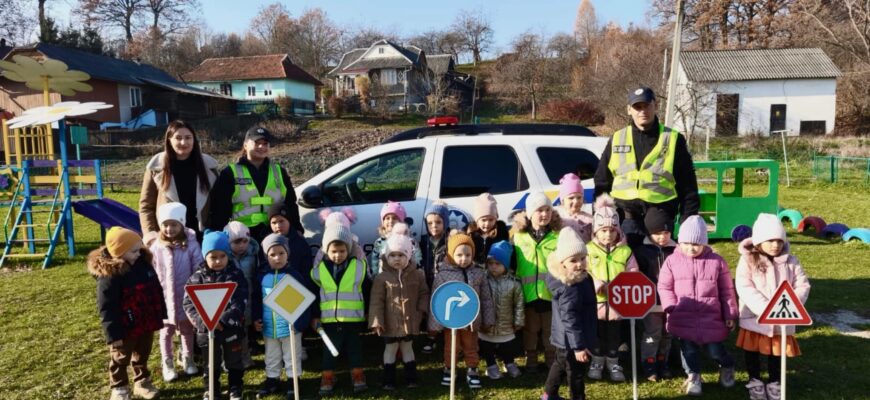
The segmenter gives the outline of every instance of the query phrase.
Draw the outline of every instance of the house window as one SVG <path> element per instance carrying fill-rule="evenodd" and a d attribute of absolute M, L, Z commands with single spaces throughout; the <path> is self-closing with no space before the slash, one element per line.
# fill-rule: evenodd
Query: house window
<path fill-rule="evenodd" d="M 397 82 L 397 75 L 395 69 L 385 69 L 381 71 L 381 80 L 382 84 L 387 85 L 395 85 Z"/>
<path fill-rule="evenodd" d="M 130 106 L 133 107 L 138 107 L 142 106 L 142 104 L 141 89 L 137 87 L 130 87 Z"/>
<path fill-rule="evenodd" d="M 227 83 L 223 83 L 221 84 L 220 85 L 220 93 L 227 96 L 232 96 L 232 85 Z"/>
<path fill-rule="evenodd" d="M 263 95 L 266 96 L 271 96 L 272 94 L 272 87 L 271 83 L 265 83 L 264 86 Z"/>
<path fill-rule="evenodd" d="M 384 50 L 385 51 L 383 47 L 380 47 L 378 50 L 379 54 L 384 54 Z"/>
<path fill-rule="evenodd" d="M 404 84 L 406 76 L 406 73 L 409 71 L 401 70 L 397 70 L 397 80 L 399 84 Z"/>
<path fill-rule="evenodd" d="M 250 85 L 247 87 L 247 91 L 248 97 L 255 97 L 256 95 L 256 86 L 254 85 Z"/>

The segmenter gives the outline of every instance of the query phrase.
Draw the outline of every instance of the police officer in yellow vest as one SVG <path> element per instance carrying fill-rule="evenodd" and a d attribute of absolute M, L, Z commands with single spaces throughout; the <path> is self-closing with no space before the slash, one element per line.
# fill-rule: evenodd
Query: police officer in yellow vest
<path fill-rule="evenodd" d="M 633 248 L 641 245 L 645 236 L 644 217 L 662 212 L 672 222 L 679 213 L 682 220 L 699 212 L 699 199 L 694 165 L 684 137 L 678 132 L 662 124 L 657 117 L 657 105 L 654 92 L 649 87 L 640 87 L 629 91 L 627 111 L 633 123 L 613 134 L 604 151 L 594 178 L 596 199 L 601 193 L 609 193 L 614 198 L 629 245 Z"/>
<path fill-rule="evenodd" d="M 221 231 L 230 220 L 240 221 L 249 227 L 252 238 L 259 242 L 272 231 L 269 225 L 268 214 L 273 204 L 284 202 L 288 214 L 288 218 L 293 228 L 298 231 L 302 231 L 296 197 L 289 174 L 275 162 L 271 162 L 269 155 L 272 145 L 276 143 L 274 136 L 265 128 L 254 126 L 246 132 L 242 153 L 236 163 L 231 164 L 223 170 L 211 190 L 209 197 L 207 228 Z"/>

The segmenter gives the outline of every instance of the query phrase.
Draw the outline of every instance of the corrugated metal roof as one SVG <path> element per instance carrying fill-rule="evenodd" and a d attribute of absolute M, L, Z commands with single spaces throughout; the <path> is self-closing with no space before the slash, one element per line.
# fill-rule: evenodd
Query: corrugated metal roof
<path fill-rule="evenodd" d="M 450 67 L 453 63 L 453 59 L 452 55 L 446 54 L 440 55 L 433 55 L 427 56 L 427 60 L 428 66 L 432 71 L 436 75 L 442 75 L 446 73 L 452 69 Z"/>
<path fill-rule="evenodd" d="M 93 78 L 133 85 L 141 84 L 141 78 L 170 82 L 178 82 L 175 78 L 166 72 L 148 64 L 124 60 L 44 43 L 40 43 L 33 46 L 15 48 L 12 52 L 30 52 L 37 51 L 49 58 L 59 60 L 67 64 L 70 70 L 79 70 L 87 73 Z"/>
<path fill-rule="evenodd" d="M 383 68 L 393 68 L 406 67 L 413 64 L 403 57 L 377 57 L 379 58 L 361 59 L 358 60 L 348 67 L 345 68 L 342 72 L 356 71 L 359 70 L 363 71 L 367 70 Z"/>
<path fill-rule="evenodd" d="M 181 93 L 202 96 L 219 98 L 228 100 L 237 101 L 238 99 L 218 93 L 211 92 L 206 90 L 199 89 L 189 85 L 175 82 L 160 81 L 149 79 L 141 79 L 143 82 L 166 89 Z"/>
<path fill-rule="evenodd" d="M 820 48 L 796 48 L 794 49 L 760 49 L 738 50 L 702 51 L 686 51 L 681 53 L 680 60 L 688 79 L 695 82 L 712 82 L 779 79 L 836 78 L 842 73 L 826 54 Z"/>
<path fill-rule="evenodd" d="M 367 50 L 366 48 L 357 48 L 345 53 L 344 53 L 338 65 L 332 70 L 327 75 L 334 75 L 341 72 L 349 65 L 360 58 Z"/>

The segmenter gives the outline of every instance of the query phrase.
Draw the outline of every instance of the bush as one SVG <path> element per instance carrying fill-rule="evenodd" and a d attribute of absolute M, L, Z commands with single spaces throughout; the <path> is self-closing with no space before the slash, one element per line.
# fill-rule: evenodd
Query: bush
<path fill-rule="evenodd" d="M 331 97 L 333 97 L 334 93 L 333 89 L 328 87 L 322 87 L 320 93 L 321 98 L 328 101 Z"/>
<path fill-rule="evenodd" d="M 345 110 L 345 102 L 343 98 L 335 96 L 329 98 L 327 104 L 329 111 L 333 116 L 337 118 L 341 118 Z"/>
<path fill-rule="evenodd" d="M 292 98 L 287 96 L 281 95 L 275 98 L 275 102 L 278 108 L 278 112 L 281 117 L 286 118 L 293 114 Z"/>
<path fill-rule="evenodd" d="M 586 126 L 602 125 L 605 121 L 605 117 L 602 111 L 591 103 L 583 100 L 556 100 L 544 104 L 541 108 L 541 115 L 547 120 L 580 124 Z"/>
<path fill-rule="evenodd" d="M 263 116 L 267 116 L 271 111 L 271 107 L 267 104 L 262 103 L 264 104 L 256 104 L 253 108 L 253 112 L 256 114 Z"/>

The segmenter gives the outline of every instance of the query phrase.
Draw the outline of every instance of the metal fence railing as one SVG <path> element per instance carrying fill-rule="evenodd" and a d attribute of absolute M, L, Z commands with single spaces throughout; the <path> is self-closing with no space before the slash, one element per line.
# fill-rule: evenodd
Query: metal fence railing
<path fill-rule="evenodd" d="M 826 155 L 813 155 L 812 172 L 815 179 L 825 181 L 831 183 L 844 182 L 857 182 L 870 183 L 870 158 L 858 157 L 845 157 Z"/>

